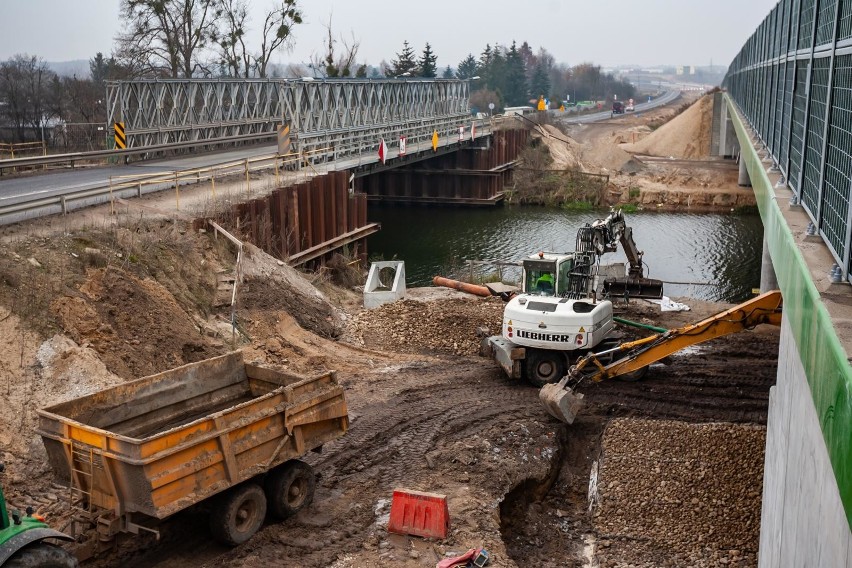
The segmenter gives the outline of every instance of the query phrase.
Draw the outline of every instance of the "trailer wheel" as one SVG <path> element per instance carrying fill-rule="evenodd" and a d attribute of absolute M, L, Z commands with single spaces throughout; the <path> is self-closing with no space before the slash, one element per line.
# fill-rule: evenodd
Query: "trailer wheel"
<path fill-rule="evenodd" d="M 537 387 L 541 387 L 546 384 L 558 382 L 566 373 L 566 365 L 564 356 L 561 352 L 536 349 L 528 349 L 525 364 L 525 375 L 528 381 Z"/>
<path fill-rule="evenodd" d="M 265 487 L 271 513 L 279 519 L 284 519 L 296 514 L 311 503 L 313 498 L 316 484 L 314 472 L 310 465 L 299 460 L 292 460 L 271 471 L 266 480 Z"/>
<path fill-rule="evenodd" d="M 213 504 L 210 516 L 210 529 L 213 536 L 217 541 L 229 546 L 236 546 L 249 540 L 262 526 L 267 511 L 267 501 L 263 491 L 259 485 L 251 483 L 234 488 L 223 495 Z"/>
<path fill-rule="evenodd" d="M 3 566 L 6 568 L 78 568 L 78 563 L 76 558 L 63 548 L 44 542 L 37 542 L 26 547 L 14 554 Z"/>

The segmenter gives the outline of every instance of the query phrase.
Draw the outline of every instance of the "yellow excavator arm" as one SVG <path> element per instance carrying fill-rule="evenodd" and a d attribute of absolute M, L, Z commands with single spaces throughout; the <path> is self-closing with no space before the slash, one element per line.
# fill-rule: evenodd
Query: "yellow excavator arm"
<path fill-rule="evenodd" d="M 574 393 L 568 384 L 575 386 L 584 380 L 599 381 L 638 372 L 651 364 L 687 347 L 720 337 L 752 328 L 761 324 L 781 325 L 782 298 L 780 291 L 770 291 L 699 322 L 634 341 L 624 343 L 615 348 L 597 353 L 589 353 L 574 365 L 559 383 L 546 385 L 539 391 L 540 400 L 551 415 L 564 422 L 571 423 L 582 403 L 582 395 Z M 611 361 L 607 365 L 602 361 Z"/>

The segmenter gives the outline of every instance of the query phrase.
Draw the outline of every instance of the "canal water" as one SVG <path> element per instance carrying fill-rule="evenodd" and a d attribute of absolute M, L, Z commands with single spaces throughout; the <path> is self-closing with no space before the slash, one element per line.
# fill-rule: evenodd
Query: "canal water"
<path fill-rule="evenodd" d="M 574 250 L 577 230 L 584 224 L 606 215 L 609 210 L 569 211 L 556 208 L 506 206 L 489 208 L 370 207 L 369 220 L 381 222 L 382 230 L 370 237 L 368 243 L 371 259 L 404 260 L 408 287 L 430 285 L 433 275 L 459 275 L 468 273 L 471 261 L 518 260 L 540 251 L 569 252 Z M 750 297 L 752 289 L 759 286 L 763 227 L 758 214 L 705 214 L 658 212 L 637 212 L 626 214 L 628 224 L 633 227 L 637 247 L 645 252 L 646 276 L 680 284 L 665 284 L 665 294 L 669 296 L 685 296 L 715 301 L 740 302 Z M 627 261 L 619 246 L 619 252 L 604 255 L 602 263 Z M 512 268 L 503 271 L 504 281 L 517 280 Z M 496 267 L 477 267 L 477 273 L 494 272 Z"/>

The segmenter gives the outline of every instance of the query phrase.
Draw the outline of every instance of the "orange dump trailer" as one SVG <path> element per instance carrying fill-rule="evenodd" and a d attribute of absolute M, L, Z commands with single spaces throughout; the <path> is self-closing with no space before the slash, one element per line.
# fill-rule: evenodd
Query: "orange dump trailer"
<path fill-rule="evenodd" d="M 156 531 L 156 521 L 206 500 L 210 508 L 210 527 L 214 537 L 232 546 L 247 540 L 261 527 L 267 511 L 280 518 L 294 513 L 310 502 L 316 481 L 309 465 L 297 458 L 343 435 L 349 427 L 345 395 L 333 371 L 312 377 L 296 376 L 268 367 L 244 363 L 241 351 L 173 369 L 39 410 L 39 428 L 53 471 L 71 487 L 76 507 L 82 509 L 76 519 L 89 527 L 78 527 L 80 534 L 94 529 L 100 542 L 107 542 L 120 532 Z"/>

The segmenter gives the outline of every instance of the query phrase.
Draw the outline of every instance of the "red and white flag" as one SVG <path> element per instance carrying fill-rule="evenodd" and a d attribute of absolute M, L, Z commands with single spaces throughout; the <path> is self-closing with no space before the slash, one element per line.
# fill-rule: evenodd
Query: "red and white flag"
<path fill-rule="evenodd" d="M 387 146 L 383 138 L 382 138 L 379 145 L 378 154 L 380 160 L 383 165 L 386 161 L 388 150 Z"/>

